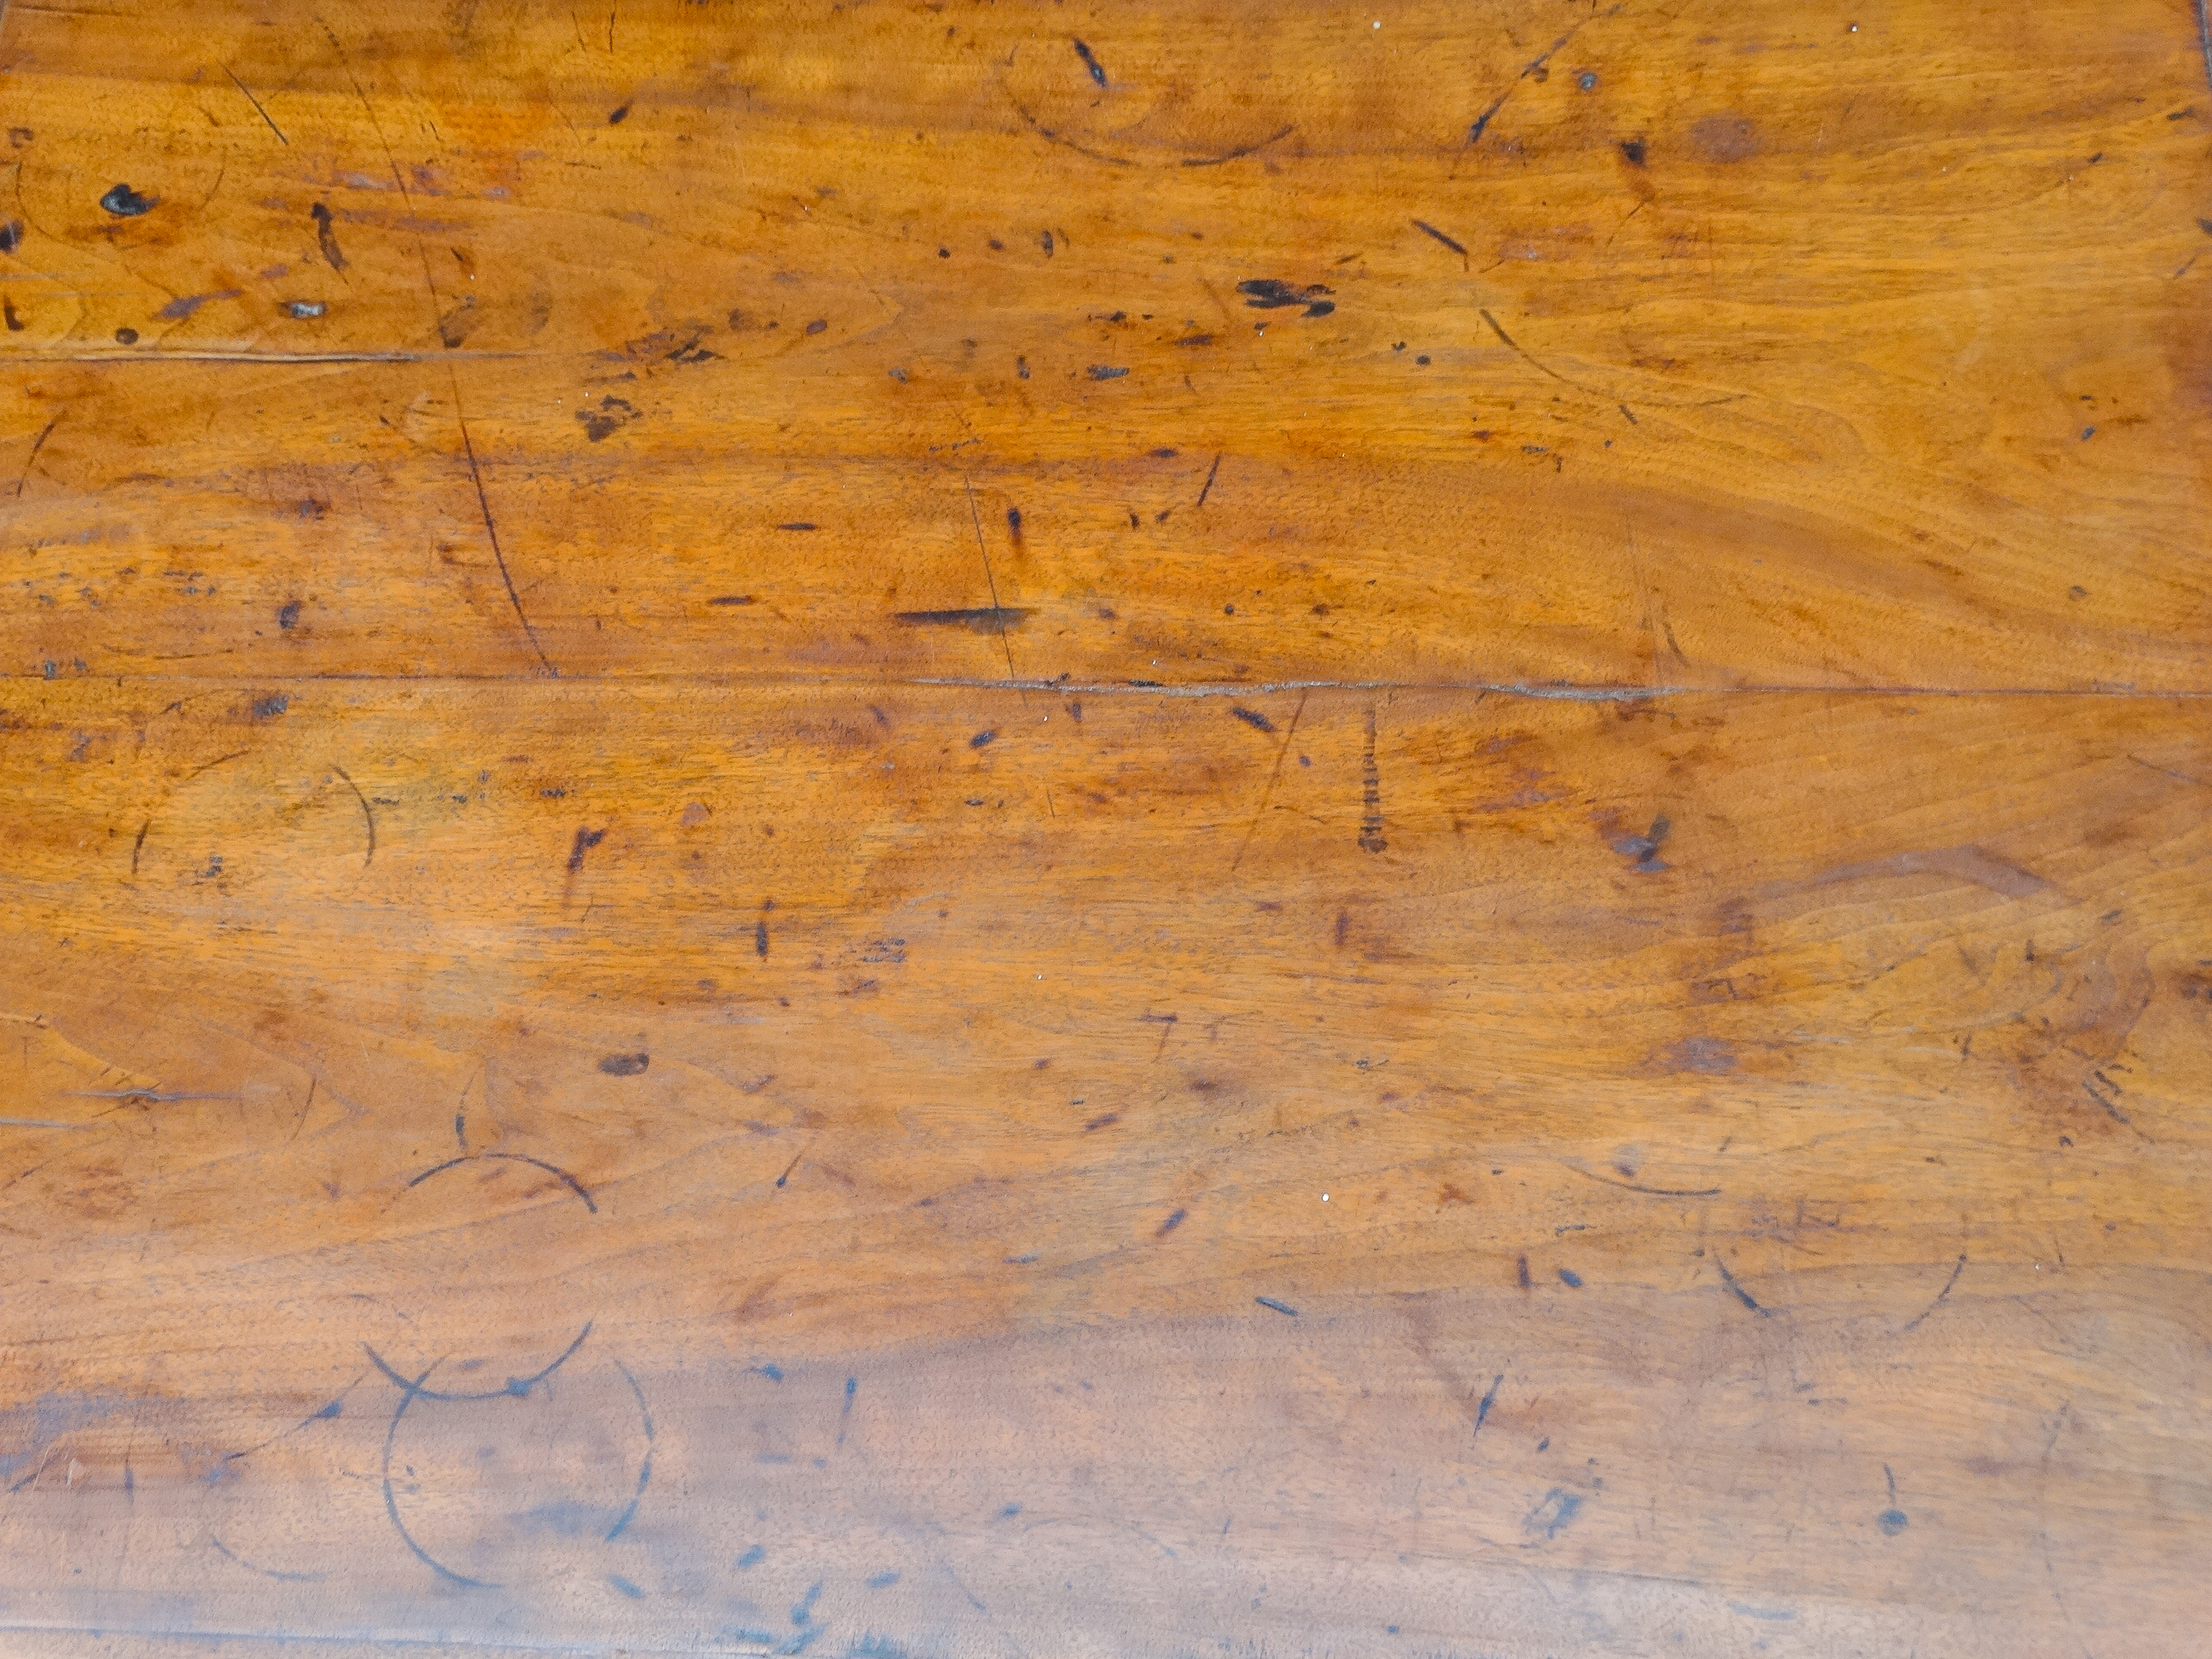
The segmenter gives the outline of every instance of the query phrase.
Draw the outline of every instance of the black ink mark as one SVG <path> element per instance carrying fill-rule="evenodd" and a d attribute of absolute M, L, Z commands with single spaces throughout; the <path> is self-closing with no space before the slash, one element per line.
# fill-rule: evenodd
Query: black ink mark
<path fill-rule="evenodd" d="M 21 221 L 11 220 L 0 224 L 0 253 L 13 254 L 20 245 L 25 227 Z"/>
<path fill-rule="evenodd" d="M 1015 550 L 1018 553 L 1024 550 L 1023 527 L 1023 516 L 1018 507 L 1010 507 L 1006 512 L 1006 520 L 1011 541 Z"/>
<path fill-rule="evenodd" d="M 1084 1127 L 1084 1132 L 1087 1133 L 1115 1125 L 1121 1121 L 1121 1115 L 1117 1113 L 1107 1113 L 1088 1121 Z"/>
<path fill-rule="evenodd" d="M 613 434 L 637 416 L 636 407 L 627 400 L 611 396 L 602 396 L 599 410 L 579 410 L 574 417 L 584 428 L 587 441 L 597 443 Z"/>
<path fill-rule="evenodd" d="M 1164 1238 L 1176 1230 L 1188 1216 L 1187 1209 L 1178 1208 L 1163 1221 L 1155 1231 L 1154 1238 Z"/>
<path fill-rule="evenodd" d="M 567 866 L 569 873 L 574 874 L 581 872 L 586 853 L 602 842 L 606 833 L 606 830 L 592 830 L 580 826 L 575 833 Z"/>
<path fill-rule="evenodd" d="M 25 331 L 27 326 L 17 312 L 10 297 L 0 296 L 0 316 L 4 316 L 5 325 L 9 331 Z"/>
<path fill-rule="evenodd" d="M 1533 1508 L 1524 1521 L 1524 1529 L 1532 1534 L 1540 1532 L 1548 1540 L 1575 1519 L 1584 1501 L 1581 1496 L 1567 1492 L 1555 1486 Z"/>
<path fill-rule="evenodd" d="M 1104 381 L 1126 377 L 1130 372 L 1128 368 L 1106 365 L 1090 365 L 1086 372 L 1089 378 L 1095 381 Z"/>
<path fill-rule="evenodd" d="M 612 1362 L 629 1385 L 640 1408 L 641 1422 L 647 1444 L 633 1497 L 621 1515 L 605 1535 L 606 1541 L 613 1541 L 628 1528 L 650 1482 L 654 1453 L 655 1427 L 641 1388 L 627 1367 L 618 1358 Z"/>
<path fill-rule="evenodd" d="M 1957 1282 L 1967 1261 L 1966 1253 L 1960 1252 L 1953 1271 L 1936 1296 L 1924 1310 L 1900 1329 L 1900 1335 L 1915 1328 L 1934 1312 L 1946 1299 Z"/>
<path fill-rule="evenodd" d="M 1297 307 L 1304 307 L 1304 314 L 1309 318 L 1329 315 L 1335 309 L 1334 301 L 1322 297 L 1332 294 L 1334 290 L 1317 283 L 1297 288 L 1277 278 L 1248 279 L 1237 284 L 1238 292 L 1246 295 L 1247 307 L 1269 310 Z"/>
<path fill-rule="evenodd" d="M 219 1538 L 210 1534 L 209 1540 L 211 1546 L 225 1558 L 247 1570 L 273 1579 L 293 1582 L 323 1582 L 327 1575 L 320 1572 L 291 1572 L 266 1568 L 244 1559 L 234 1553 Z"/>
<path fill-rule="evenodd" d="M 1640 138 L 1620 141 L 1619 147 L 1625 158 L 1632 165 L 1640 167 L 1646 166 L 1647 149 L 1644 141 Z"/>
<path fill-rule="evenodd" d="M 183 323 L 209 301 L 219 299 L 238 299 L 246 290 L 242 288 L 220 288 L 210 295 L 180 295 L 154 313 L 169 323 Z"/>
<path fill-rule="evenodd" d="M 2084 1080 L 2082 1090 L 2091 1097 L 2109 1116 L 2120 1124 L 2132 1127 L 2131 1119 L 2118 1107 L 2116 1102 L 2100 1091 L 2097 1085 L 2101 1084 L 2116 1096 L 2119 1091 L 2118 1087 L 2102 1071 L 2093 1073 L 2091 1079 Z"/>
<path fill-rule="evenodd" d="M 1030 128 L 1048 141 L 1100 162 L 1118 167 L 1133 167 L 1136 164 L 1132 159 L 1092 149 L 1044 125 L 1022 104 L 1016 100 L 1013 106 Z M 1051 256 L 1053 248 L 1048 232 L 1045 233 L 1042 244 L 1048 257 Z"/>
<path fill-rule="evenodd" d="M 1516 1277 L 1518 1286 L 1524 1290 L 1532 1288 L 1532 1279 L 1528 1257 L 1523 1254 L 1516 1258 Z"/>
<path fill-rule="evenodd" d="M 590 1212 L 596 1213 L 596 1204 L 590 1193 L 574 1175 L 556 1165 L 534 1157 L 514 1153 L 486 1152 L 453 1158 L 435 1165 L 410 1179 L 406 1184 L 409 1189 L 438 1175 L 464 1164 L 479 1159 L 523 1163 L 553 1175 L 568 1187 Z"/>
<path fill-rule="evenodd" d="M 325 261 L 334 271 L 342 271 L 348 264 L 334 234 L 332 212 L 325 203 L 317 202 L 310 209 L 311 217 L 316 225 L 319 248 Z"/>
<path fill-rule="evenodd" d="M 1740 1284 L 1723 1261 L 1717 1255 L 1714 1258 L 1715 1265 L 1726 1287 L 1746 1308 L 1763 1317 L 1771 1317 L 1774 1310 L 1763 1306 Z"/>
<path fill-rule="evenodd" d="M 21 498 L 28 478 L 40 454 L 52 433 L 58 426 L 61 416 L 57 415 L 44 428 L 34 441 L 15 490 L 15 496 Z"/>
<path fill-rule="evenodd" d="M 1486 308 L 1479 308 L 1479 313 L 1503 343 L 1548 377 L 1579 390 L 1586 390 L 1547 366 L 1520 345 L 1507 333 Z"/>
<path fill-rule="evenodd" d="M 1272 733 L 1275 729 L 1272 722 L 1261 713 L 1237 705 L 1232 705 L 1230 711 L 1235 717 L 1261 732 Z"/>
<path fill-rule="evenodd" d="M 143 216 L 157 205 L 160 198 L 144 195 L 134 191 L 127 183 L 118 183 L 111 187 L 100 199 L 100 204 L 104 210 L 115 217 L 132 217 Z"/>
<path fill-rule="evenodd" d="M 1162 1036 L 1155 1054 L 1156 1060 L 1164 1054 L 1165 1046 L 1178 1021 L 1178 1017 L 1174 1012 L 1163 1014 L 1146 1013 L 1139 1017 L 1141 1022 L 1160 1024 L 1163 1027 Z"/>
<path fill-rule="evenodd" d="M 801 1153 L 794 1157 L 785 1170 L 779 1176 L 775 1183 L 776 1188 L 781 1188 L 785 1187 L 790 1176 L 803 1160 L 805 1154 L 803 1151 Z M 776 1373 L 773 1380 L 781 1381 L 781 1373 Z"/>
<path fill-rule="evenodd" d="M 896 612 L 892 619 L 905 625 L 962 627 L 981 635 L 1003 634 L 1010 629 L 1020 627 L 1034 613 L 1034 609 L 994 606 L 982 608 Z"/>
<path fill-rule="evenodd" d="M 1586 19 L 1570 29 L 1527 64 L 1470 126 L 1466 145 L 1470 148 L 1479 141 L 1486 127 L 1520 82 L 1533 76 L 1543 79 L 1550 59 L 1575 37 L 1586 24 L 1595 19 Z M 1621 9 L 1618 4 L 1598 16 L 1608 19 Z"/>
<path fill-rule="evenodd" d="M 1364 851 L 1379 854 L 1389 845 L 1381 832 L 1384 824 L 1380 805 L 1379 774 L 1376 757 L 1376 723 L 1375 709 L 1370 706 L 1365 712 L 1365 747 L 1362 757 L 1363 812 L 1358 843 Z"/>
<path fill-rule="evenodd" d="M 643 1051 L 638 1053 L 610 1054 L 599 1061 L 598 1068 L 604 1074 L 623 1077 L 641 1075 L 648 1069 L 650 1054 Z"/>
<path fill-rule="evenodd" d="M 457 419 L 480 509 L 496 563 L 514 611 L 546 675 L 557 678 L 557 671 L 546 654 L 525 612 L 504 556 L 470 432 L 461 404 L 457 373 L 449 363 L 449 376 Z"/>
<path fill-rule="evenodd" d="M 1255 1298 L 1256 1304 L 1285 1316 L 1292 1317 L 1298 1317 L 1298 1310 L 1285 1303 L 1272 1297 L 1261 1296 Z"/>
<path fill-rule="evenodd" d="M 593 1328 L 588 1322 L 568 1346 L 550 1364 L 528 1377 L 509 1377 L 502 1387 L 492 1390 L 465 1392 L 444 1392 L 429 1390 L 421 1386 L 422 1378 L 412 1382 L 398 1373 L 374 1349 L 363 1343 L 364 1350 L 378 1370 L 395 1384 L 428 1400 L 453 1402 L 476 1402 L 506 1397 L 526 1398 L 532 1389 L 550 1378 L 579 1350 Z"/>
<path fill-rule="evenodd" d="M 376 847 L 376 829 L 374 813 L 369 801 L 359 787 L 343 769 L 334 765 L 332 770 L 354 793 L 364 815 L 366 835 L 364 868 L 372 862 Z"/>
<path fill-rule="evenodd" d="M 404 1392 L 388 1427 L 383 1454 L 382 1474 L 383 1493 L 390 1522 L 413 1554 L 445 1580 L 466 1588 L 498 1588 L 495 1584 L 460 1575 L 431 1557 L 410 1534 L 399 1515 L 392 1476 L 392 1460 L 398 1426 L 431 1371 L 436 1368 L 434 1363 L 413 1381 L 397 1379 Z M 379 1359 L 378 1364 L 388 1376 L 393 1374 Z"/>
<path fill-rule="evenodd" d="M 841 1410 L 839 1429 L 836 1444 L 841 1449 L 845 1443 L 857 1387 L 857 1376 L 848 1376 L 845 1382 L 842 1407 Z"/>
<path fill-rule="evenodd" d="M 620 125 L 631 112 L 631 105 L 626 102 L 611 112 L 607 118 L 607 125 Z"/>
<path fill-rule="evenodd" d="M 1108 88 L 1108 77 L 1103 66 L 1085 43 L 1079 38 L 1073 41 L 1073 49 L 1086 68 L 1096 84 L 1102 89 Z"/>
<path fill-rule="evenodd" d="M 1558 1270 L 1560 1280 L 1571 1288 L 1583 1288 L 1583 1281 L 1578 1273 L 1568 1268 L 1562 1267 Z"/>
<path fill-rule="evenodd" d="M 132 876 L 136 876 L 139 872 L 140 857 L 144 842 L 150 829 L 150 817 L 142 825 L 134 841 L 132 850 L 131 868 Z"/>
<path fill-rule="evenodd" d="M 1202 508 L 1211 493 L 1223 458 L 1222 453 L 1218 453 L 1212 464 L 1195 505 L 1198 508 Z"/>
<path fill-rule="evenodd" d="M 1284 126 L 1265 137 L 1217 155 L 1182 159 L 1178 164 L 1184 167 L 1200 167 L 1217 166 L 1252 155 L 1288 136 L 1296 130 L 1295 123 Z"/>
<path fill-rule="evenodd" d="M 1635 860 L 1634 868 L 1643 872 L 1662 872 L 1671 867 L 1656 858 L 1657 852 L 1671 830 L 1671 821 L 1662 814 L 1656 817 L 1644 835 L 1618 837 L 1610 843 L 1611 849 L 1620 855 Z"/>
<path fill-rule="evenodd" d="M 757 602 L 756 597 L 751 595 L 726 595 L 713 598 L 707 602 L 710 607 L 734 607 L 750 605 Z"/>
<path fill-rule="evenodd" d="M 225 65 L 225 73 L 283 144 L 289 147 L 289 140 L 258 99 L 228 66 Z"/>
<path fill-rule="evenodd" d="M 1463 264 L 1468 257 L 1467 248 L 1455 239 L 1438 228 L 1419 218 L 1413 218 L 1410 221 L 1417 228 L 1462 258 Z"/>
<path fill-rule="evenodd" d="M 278 1431 L 252 1448 L 227 1455 L 222 1461 L 228 1462 L 251 1456 L 277 1441 L 307 1428 L 316 1422 L 333 1419 L 342 1416 L 344 1399 L 369 1373 L 363 1371 L 357 1374 L 337 1396 L 289 1428 Z M 313 1086 L 311 1081 L 310 1096 Z"/>
<path fill-rule="evenodd" d="M 1603 1176 L 1574 1164 L 1563 1161 L 1563 1165 L 1573 1172 L 1601 1183 L 1644 1194 L 1681 1198 L 1719 1196 L 1723 1190 L 1719 1188 L 1678 1189 L 1662 1188 Z"/>
<path fill-rule="evenodd" d="M 995 730 L 987 730 L 975 734 L 969 740 L 969 747 L 974 750 L 980 750 L 996 740 L 998 734 Z"/>
<path fill-rule="evenodd" d="M 1478 1435 L 1495 1402 L 1502 1386 L 1504 1373 L 1498 1373 L 1480 1401 L 1471 1436 Z"/>
<path fill-rule="evenodd" d="M 1501 92 L 1487 108 L 1470 125 L 1466 143 L 1470 148 L 1480 140 L 1490 122 L 1498 112 L 1510 94 L 1510 88 L 1505 92 Z"/>

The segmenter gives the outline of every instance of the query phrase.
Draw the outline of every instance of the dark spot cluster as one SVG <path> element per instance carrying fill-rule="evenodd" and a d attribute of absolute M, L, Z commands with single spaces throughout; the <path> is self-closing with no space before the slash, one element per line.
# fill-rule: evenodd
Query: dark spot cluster
<path fill-rule="evenodd" d="M 118 182 L 100 198 L 100 206 L 110 215 L 118 218 L 140 216 L 151 211 L 159 203 L 160 198 L 137 191 L 128 183 Z"/>
<path fill-rule="evenodd" d="M 635 407 L 623 399 L 607 395 L 602 398 L 599 409 L 578 410 L 575 418 L 583 425 L 587 440 L 595 443 L 605 439 L 638 416 Z"/>
<path fill-rule="evenodd" d="M 1320 317 L 1332 313 L 1336 307 L 1333 300 L 1326 297 L 1334 291 L 1317 283 L 1301 287 L 1274 278 L 1253 278 L 1238 283 L 1237 291 L 1245 295 L 1248 307 L 1267 310 L 1303 307 L 1306 317 Z"/>

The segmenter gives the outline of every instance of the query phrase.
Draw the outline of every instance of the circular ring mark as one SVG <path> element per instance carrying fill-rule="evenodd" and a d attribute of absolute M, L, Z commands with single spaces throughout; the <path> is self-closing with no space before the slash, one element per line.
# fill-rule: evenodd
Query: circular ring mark
<path fill-rule="evenodd" d="M 411 1189 L 434 1176 L 460 1165 L 479 1160 L 512 1161 L 526 1164 L 554 1176 L 563 1182 L 583 1203 L 588 1211 L 596 1214 L 597 1206 L 591 1194 L 574 1175 L 559 1166 L 544 1160 L 522 1154 L 495 1152 L 462 1155 L 433 1166 L 409 1180 L 405 1188 Z"/>

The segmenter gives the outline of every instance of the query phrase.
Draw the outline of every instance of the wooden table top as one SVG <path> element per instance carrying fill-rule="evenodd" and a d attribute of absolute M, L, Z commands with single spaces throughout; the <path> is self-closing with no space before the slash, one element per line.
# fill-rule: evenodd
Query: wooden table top
<path fill-rule="evenodd" d="M 2212 1551 L 2212 42 L 2202 0 L 1311 3 L 638 0 L 13 0 L 0 17 L 0 1651 L 42 1656 L 810 1653 L 842 1659 L 1231 1656 L 1896 1656 L 2065 1659 L 2201 1656 Z"/>

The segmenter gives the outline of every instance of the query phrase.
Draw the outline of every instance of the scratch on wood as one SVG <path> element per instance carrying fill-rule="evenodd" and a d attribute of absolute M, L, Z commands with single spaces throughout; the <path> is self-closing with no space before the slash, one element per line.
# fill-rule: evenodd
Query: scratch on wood
<path fill-rule="evenodd" d="M 1543 70 L 1552 58 L 1569 43 L 1589 23 L 1614 15 L 1622 8 L 1617 4 L 1605 12 L 1577 23 L 1553 42 L 1551 46 L 1528 62 L 1470 125 L 1464 149 L 1470 149 L 1480 141 L 1487 126 L 1520 82 Z"/>
<path fill-rule="evenodd" d="M 999 622 L 999 632 L 1006 660 L 1009 681 L 1015 681 L 1018 678 L 1011 650 L 1011 642 L 1006 625 L 1007 612 L 1000 603 L 971 479 L 963 475 L 975 536 L 992 601 L 991 610 Z"/>
<path fill-rule="evenodd" d="M 223 70 L 282 143 L 289 147 L 289 139 L 275 122 L 260 101 L 226 64 Z"/>
<path fill-rule="evenodd" d="M 1771 1317 L 1774 1310 L 1762 1305 L 1740 1284 L 1723 1261 L 1716 1255 L 1713 1259 L 1716 1267 L 1726 1287 L 1746 1308 L 1762 1317 Z"/>
<path fill-rule="evenodd" d="M 1413 226 L 1462 258 L 1464 264 L 1468 256 L 1467 248 L 1455 239 L 1436 227 L 1417 217 L 1409 221 Z"/>
<path fill-rule="evenodd" d="M 1203 508 L 1214 484 L 1223 457 L 1222 453 L 1217 453 L 1210 467 L 1200 495 L 1195 504 L 1196 507 Z"/>
<path fill-rule="evenodd" d="M 1214 156 L 1182 159 L 1178 165 L 1187 168 L 1217 166 L 1249 155 L 1282 139 L 1296 130 L 1295 124 L 1285 125 L 1266 137 Z"/>
<path fill-rule="evenodd" d="M 1900 1329 L 1900 1334 L 1913 1330 L 1934 1312 L 1947 1298 L 1958 1280 L 1967 1261 L 1967 1255 L 1961 1251 L 1951 1273 L 1936 1297 L 1925 1309 Z"/>
<path fill-rule="evenodd" d="M 1271 801 L 1281 774 L 1286 755 L 1302 716 L 1309 694 L 1303 693 L 1277 751 L 1272 771 L 1260 803 L 1249 823 L 1231 866 L 1231 875 L 1235 874 Z"/>
<path fill-rule="evenodd" d="M 46 442 L 60 421 L 61 416 L 57 415 L 40 433 L 34 441 L 14 493 L 19 499 L 22 495 L 28 477 Z"/>
<path fill-rule="evenodd" d="M 517 619 L 547 676 L 557 678 L 558 672 L 544 651 L 525 611 L 504 555 L 461 403 L 457 374 L 449 363 L 449 377 L 453 395 L 456 416 L 481 514 L 502 581 Z"/>
<path fill-rule="evenodd" d="M 376 830 L 374 816 L 369 802 L 359 787 L 343 768 L 333 765 L 332 770 L 354 793 L 364 815 L 367 841 L 364 860 L 364 867 L 372 862 L 376 847 Z"/>
<path fill-rule="evenodd" d="M 1019 100 L 1014 100 L 1013 106 L 1030 127 L 1048 141 L 1095 161 L 1109 165 L 1126 167 L 1136 166 L 1134 160 L 1092 149 L 1044 125 Z"/>

